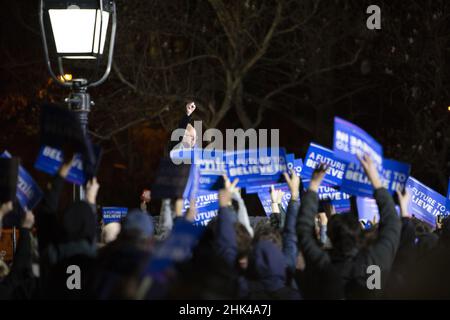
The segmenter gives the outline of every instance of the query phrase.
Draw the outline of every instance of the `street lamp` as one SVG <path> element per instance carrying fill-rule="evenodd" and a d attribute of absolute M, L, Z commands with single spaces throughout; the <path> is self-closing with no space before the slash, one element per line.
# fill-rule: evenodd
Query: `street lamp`
<path fill-rule="evenodd" d="M 111 0 L 41 0 L 39 13 L 41 32 L 47 68 L 53 80 L 59 85 L 66 88 L 70 88 L 70 95 L 65 100 L 71 110 L 77 114 L 83 129 L 86 134 L 90 107 L 94 104 L 87 92 L 88 88 L 97 86 L 103 83 L 110 74 L 113 56 L 116 32 L 116 9 L 115 2 Z M 65 76 L 64 59 L 90 60 L 95 59 L 99 60 L 103 57 L 109 24 L 111 27 L 107 65 L 102 77 L 92 80 L 81 78 L 72 79 Z M 58 71 L 61 76 L 57 77 L 53 69 L 48 47 L 46 25 L 51 27 L 51 34 L 57 58 Z M 82 187 L 74 187 L 74 199 L 84 199 L 84 191 Z"/>

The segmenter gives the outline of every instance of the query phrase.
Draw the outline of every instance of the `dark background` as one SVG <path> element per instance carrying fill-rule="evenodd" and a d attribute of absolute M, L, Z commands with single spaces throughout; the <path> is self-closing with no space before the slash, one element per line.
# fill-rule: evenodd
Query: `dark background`
<path fill-rule="evenodd" d="M 91 112 L 89 128 L 95 142 L 105 150 L 99 176 L 100 188 L 99 205 L 137 207 L 142 188 L 150 185 L 168 139 L 168 134 L 182 116 L 186 102 L 194 99 L 198 107 L 194 117 L 203 120 L 203 128 L 280 128 L 280 144 L 299 157 L 303 157 L 311 140 L 331 148 L 334 116 L 338 115 L 361 126 L 383 145 L 385 157 L 411 163 L 413 176 L 445 195 L 450 171 L 449 93 L 450 89 L 450 3 L 444 0 L 366 1 L 355 0 L 315 1 L 282 0 L 278 1 L 172 0 L 156 1 L 118 0 L 118 30 L 113 71 L 105 84 L 90 91 L 96 105 Z M 45 66 L 38 22 L 38 0 L 2 1 L 0 16 L 0 150 L 6 149 L 20 157 L 24 165 L 43 187 L 50 177 L 33 169 L 39 146 L 39 105 L 45 101 L 62 102 L 69 92 L 58 87 L 51 81 Z M 382 29 L 374 31 L 366 29 L 366 9 L 371 3 L 381 7 Z M 72 64 L 67 69 L 75 77 L 96 75 L 88 65 Z"/>

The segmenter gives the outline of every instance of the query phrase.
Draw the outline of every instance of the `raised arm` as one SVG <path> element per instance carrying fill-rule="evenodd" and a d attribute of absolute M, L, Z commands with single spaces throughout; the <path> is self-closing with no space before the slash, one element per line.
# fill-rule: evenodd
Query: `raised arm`
<path fill-rule="evenodd" d="M 279 189 L 275 189 L 273 185 L 272 184 L 270 193 L 271 197 L 271 205 L 272 213 L 269 218 L 270 220 L 271 225 L 277 228 L 278 229 L 282 230 L 283 227 L 285 222 L 286 213 L 283 209 L 281 205 L 282 199 L 284 195 L 283 191 Z"/>
<path fill-rule="evenodd" d="M 245 203 L 241 196 L 240 192 L 237 189 L 236 192 L 233 192 L 232 197 L 233 200 L 237 201 L 239 208 L 237 214 L 237 219 L 246 229 L 249 233 L 252 238 L 254 235 L 254 231 L 250 224 L 250 221 Z"/>
<path fill-rule="evenodd" d="M 37 210 L 35 216 L 39 249 L 41 254 L 49 244 L 51 242 L 56 240 L 59 231 L 58 220 L 58 207 L 61 194 L 63 189 L 65 176 L 67 176 L 71 166 L 71 162 L 63 164 L 57 174 L 49 185 L 44 195 L 40 210 Z"/>
<path fill-rule="evenodd" d="M 329 255 L 324 251 L 323 251 L 316 238 L 314 230 L 315 226 L 315 217 L 318 212 L 319 202 L 318 193 L 318 189 L 324 177 L 326 170 L 325 166 L 321 165 L 313 174 L 308 190 L 301 199 L 300 212 L 297 221 L 297 232 L 299 244 L 299 247 L 302 251 L 307 264 L 311 263 L 316 268 L 324 268 L 329 264 L 330 260 Z"/>
<path fill-rule="evenodd" d="M 375 190 L 374 195 L 379 211 L 380 218 L 379 225 L 379 231 L 377 240 L 369 249 L 369 255 L 372 261 L 371 262 L 386 270 L 390 269 L 399 245 L 401 230 L 401 224 L 395 209 L 395 204 L 392 197 L 386 189 L 382 187 L 382 185 L 376 166 L 368 155 L 364 155 L 360 160 L 365 171 Z"/>
<path fill-rule="evenodd" d="M 186 112 L 180 120 L 176 129 L 180 129 L 185 130 L 191 119 L 191 114 L 195 111 L 196 107 L 194 102 L 191 102 L 186 105 Z M 168 146 L 168 152 L 170 153 L 171 150 L 179 144 L 182 140 L 176 141 L 174 141 L 170 140 Z"/>
<path fill-rule="evenodd" d="M 231 196 L 239 180 L 235 179 L 232 184 L 225 175 L 224 177 L 225 183 L 225 188 L 219 191 L 219 212 L 217 222 L 216 236 L 214 242 L 214 244 L 217 254 L 222 257 L 229 267 L 233 268 L 235 266 L 238 252 L 236 235 L 234 227 L 234 223 L 236 222 L 236 215 L 231 206 Z"/>
<path fill-rule="evenodd" d="M 297 236 L 295 226 L 297 219 L 298 214 L 300 207 L 299 190 L 300 180 L 298 176 L 293 172 L 290 177 L 285 173 L 285 178 L 288 183 L 290 189 L 291 195 L 291 199 L 288 205 L 282 236 L 283 242 L 283 252 L 287 262 L 288 268 L 294 271 L 296 267 L 297 255 L 298 251 L 297 242 Z"/>

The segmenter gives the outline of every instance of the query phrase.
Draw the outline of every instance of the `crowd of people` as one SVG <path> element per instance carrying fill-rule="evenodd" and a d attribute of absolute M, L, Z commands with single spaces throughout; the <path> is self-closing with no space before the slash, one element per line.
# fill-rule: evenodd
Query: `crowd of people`
<path fill-rule="evenodd" d="M 291 300 L 310 299 L 377 299 L 450 298 L 448 271 L 450 267 L 450 220 L 446 218 L 439 222 L 435 230 L 410 215 L 407 206 L 409 194 L 398 190 L 399 216 L 396 211 L 393 197 L 382 185 L 376 166 L 368 156 L 362 156 L 360 162 L 375 191 L 373 196 L 379 209 L 379 221 L 366 228 L 352 212 L 335 214 L 332 206 L 327 207 L 319 206 L 318 189 L 323 180 L 327 167 L 321 164 L 313 174 L 308 188 L 304 188 L 301 177 L 293 172 L 283 173 L 291 194 L 287 210 L 281 208 L 280 192 L 273 188 L 271 193 L 273 212 L 271 216 L 251 226 L 249 215 L 258 215 L 248 211 L 237 184 L 238 180 L 230 181 L 226 175 L 218 197 L 219 207 L 218 215 L 204 227 L 193 226 L 196 215 L 195 201 L 192 201 L 187 212 L 183 213 L 183 199 L 166 199 L 162 201 L 159 224 L 156 226 L 144 203 L 139 209 L 130 210 L 121 222 L 102 225 L 99 236 L 96 206 L 99 183 L 95 177 L 86 184 L 86 200 L 74 202 L 64 209 L 60 209 L 61 194 L 72 160 L 63 164 L 46 190 L 42 202 L 34 211 L 26 213 L 19 229 L 19 238 L 12 265 L 2 267 L 0 283 L 0 299 L 241 299 L 250 300 L 273 299 Z M 185 117 L 180 125 L 187 130 L 185 142 L 189 145 L 195 144 L 195 130 L 187 122 L 196 106 L 189 103 Z M 0 206 L 0 223 L 6 214 L 14 209 L 11 201 Z M 72 278 L 71 265 L 80 269 L 80 279 Z M 372 279 L 371 265 L 380 269 L 379 279 Z"/>

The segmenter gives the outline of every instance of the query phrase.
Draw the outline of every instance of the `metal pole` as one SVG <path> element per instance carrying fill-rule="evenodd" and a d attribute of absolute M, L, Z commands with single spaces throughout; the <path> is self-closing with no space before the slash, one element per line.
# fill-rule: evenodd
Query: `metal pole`
<path fill-rule="evenodd" d="M 13 244 L 13 256 L 15 255 L 16 247 L 17 240 L 16 237 L 16 228 L 14 225 L 12 230 L 13 232 L 12 236 Z"/>
<path fill-rule="evenodd" d="M 90 110 L 91 105 L 93 105 L 93 101 L 91 101 L 89 93 L 87 91 L 87 87 L 88 81 L 85 79 L 74 79 L 72 82 L 72 92 L 70 96 L 65 100 L 68 104 L 70 109 L 77 115 L 82 129 L 84 134 L 87 134 L 88 121 L 88 117 Z M 79 186 L 74 184 L 73 193 L 73 197 L 74 201 L 85 200 L 85 191 L 83 186 Z"/>

